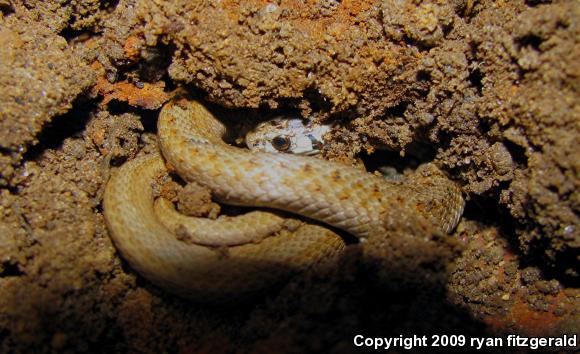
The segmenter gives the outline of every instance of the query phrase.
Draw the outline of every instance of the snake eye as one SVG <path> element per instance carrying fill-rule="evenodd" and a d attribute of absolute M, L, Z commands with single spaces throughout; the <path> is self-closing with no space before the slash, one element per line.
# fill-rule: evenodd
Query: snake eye
<path fill-rule="evenodd" d="M 283 152 L 287 151 L 290 147 L 290 140 L 287 136 L 278 135 L 272 139 L 272 146 L 277 150 Z"/>

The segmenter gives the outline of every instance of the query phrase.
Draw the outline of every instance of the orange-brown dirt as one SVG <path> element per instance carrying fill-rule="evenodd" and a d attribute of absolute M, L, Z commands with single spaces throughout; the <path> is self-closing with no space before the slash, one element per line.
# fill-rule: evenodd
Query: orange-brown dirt
<path fill-rule="evenodd" d="M 574 0 L 430 0 L 336 1 L 330 0 L 228 1 L 70 1 L 0 0 L 0 352 L 309 352 L 352 352 L 354 334 L 383 337 L 438 334 L 555 336 L 580 333 L 580 188 L 580 3 Z M 463 220 L 450 237 L 459 245 L 447 249 L 448 240 L 440 240 L 440 250 L 426 249 L 411 238 L 395 237 L 349 246 L 339 268 L 299 275 L 282 288 L 241 304 L 221 306 L 191 303 L 166 293 L 140 277 L 118 255 L 105 227 L 101 207 L 102 191 L 112 169 L 138 154 L 155 149 L 155 125 L 158 109 L 179 87 L 217 106 L 256 115 L 289 111 L 340 124 L 325 151 L 325 157 L 348 161 L 363 160 L 369 168 L 388 164 L 403 172 L 432 160 L 461 185 L 468 200 Z"/>

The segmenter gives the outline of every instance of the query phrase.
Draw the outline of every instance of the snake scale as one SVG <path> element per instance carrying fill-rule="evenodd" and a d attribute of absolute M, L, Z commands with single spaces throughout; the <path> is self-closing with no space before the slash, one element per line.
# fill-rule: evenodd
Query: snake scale
<path fill-rule="evenodd" d="M 223 141 L 227 128 L 199 102 L 181 98 L 169 102 L 162 108 L 158 121 L 158 136 L 163 158 L 158 153 L 140 157 L 126 163 L 113 173 L 104 194 L 104 216 L 116 247 L 132 267 L 152 282 L 180 296 L 202 301 L 216 301 L 243 296 L 264 290 L 286 279 L 297 271 L 331 260 L 342 253 L 345 246 L 343 240 L 333 232 L 321 226 L 304 224 L 295 230 L 287 230 L 282 225 L 286 220 L 273 212 L 257 211 L 237 217 L 228 217 L 211 220 L 184 216 L 175 211 L 172 204 L 161 198 L 155 200 L 152 185 L 155 178 L 166 170 L 164 159 L 187 182 L 195 182 L 210 189 L 214 198 L 224 204 L 264 207 L 294 213 L 346 231 L 362 240 L 375 233 L 388 233 L 389 225 L 403 213 L 410 213 L 429 220 L 444 233 L 454 229 L 462 213 L 464 204 L 460 189 L 444 176 L 435 176 L 420 184 L 387 183 L 382 177 L 337 163 L 305 156 L 270 153 L 258 153 L 231 146 Z M 175 235 L 181 228 L 197 242 L 181 242 Z M 208 246 L 227 246 L 227 253 Z"/>

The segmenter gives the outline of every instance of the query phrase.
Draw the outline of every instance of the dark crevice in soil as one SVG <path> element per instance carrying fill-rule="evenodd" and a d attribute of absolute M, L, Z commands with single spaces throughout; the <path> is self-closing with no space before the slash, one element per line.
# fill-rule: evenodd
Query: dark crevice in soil
<path fill-rule="evenodd" d="M 577 249 L 567 249 L 560 252 L 557 257 L 557 261 L 553 262 L 547 260 L 545 250 L 552 247 L 550 244 L 551 238 L 544 236 L 536 238 L 530 241 L 526 250 L 523 249 L 518 236 L 527 227 L 511 216 L 509 211 L 502 205 L 498 205 L 497 200 L 499 191 L 506 190 L 510 182 L 506 181 L 499 184 L 501 185 L 494 189 L 495 193 L 488 193 L 484 195 L 471 195 L 466 204 L 463 216 L 466 219 L 477 221 L 482 224 L 497 227 L 498 231 L 508 243 L 508 249 L 518 257 L 522 269 L 529 266 L 536 267 L 541 270 L 544 279 L 556 279 L 561 282 L 564 287 L 580 287 L 580 278 L 574 274 L 566 274 L 565 270 L 569 268 L 569 264 L 576 263 L 580 255 Z M 529 210 L 530 206 L 526 206 L 525 209 Z"/>
<path fill-rule="evenodd" d="M 416 80 L 420 82 L 427 82 L 431 81 L 431 73 L 425 70 L 419 70 L 416 75 Z"/>
<path fill-rule="evenodd" d="M 471 70 L 468 76 L 468 80 L 474 88 L 476 88 L 478 93 L 481 94 L 483 89 L 483 79 L 484 77 L 480 69 L 476 68 L 472 70 Z"/>
<path fill-rule="evenodd" d="M 517 39 L 517 43 L 519 43 L 521 47 L 530 47 L 537 51 L 540 51 L 540 46 L 543 41 L 543 39 L 542 38 L 538 36 L 533 34 L 529 34 L 529 35 L 524 36 Z"/>
<path fill-rule="evenodd" d="M 314 87 L 310 87 L 312 88 L 307 88 L 304 92 L 304 96 L 310 103 L 310 107 L 316 112 L 322 111 L 327 112 L 332 108 L 332 104 L 329 98 L 323 94 L 322 94 L 320 90 Z"/>
<path fill-rule="evenodd" d="M 556 270 L 550 265 L 544 261 L 545 259 L 541 251 L 537 253 L 524 251 L 518 237 L 518 231 L 521 226 L 509 213 L 505 207 L 497 203 L 497 198 L 492 195 L 488 194 L 486 195 L 471 195 L 469 200 L 466 203 L 465 209 L 462 217 L 468 220 L 472 220 L 488 226 L 497 228 L 498 233 L 506 243 L 506 250 L 515 255 L 518 260 L 518 268 L 523 269 L 529 266 L 536 267 L 545 275 L 544 279 L 557 279 L 560 281 L 566 280 L 561 277 L 562 270 Z M 545 245 L 544 248 L 540 247 L 540 250 L 545 250 Z"/>
<path fill-rule="evenodd" d="M 18 264 L 9 261 L 5 261 L 1 263 L 0 264 L 0 278 L 11 277 L 16 277 L 21 276 L 25 274 L 20 268 Z"/>
<path fill-rule="evenodd" d="M 449 35 L 452 31 L 454 28 L 454 26 L 453 25 L 450 25 L 446 26 L 442 26 L 443 37 L 446 39 L 447 39 Z"/>
<path fill-rule="evenodd" d="M 164 91 L 167 92 L 172 92 L 178 88 L 178 87 L 175 82 L 171 79 L 167 70 L 166 69 L 163 75 L 160 79 L 161 81 L 165 82 L 165 86 L 166 84 Z"/>
<path fill-rule="evenodd" d="M 14 154 L 13 150 L 9 148 L 7 148 L 0 146 L 0 154 L 7 155 L 11 156 L 10 155 Z"/>
<path fill-rule="evenodd" d="M 10 3 L 9 2 L 7 3 L 2 2 L 1 4 L 0 2 L 0 12 L 5 15 L 8 15 L 14 13 L 14 9 Z M 1 332 L 0 334 L 0 339 L 1 337 Z"/>
<path fill-rule="evenodd" d="M 404 37 L 403 35 L 402 42 L 406 45 L 410 47 L 414 47 L 420 52 L 427 52 L 431 50 L 434 46 L 430 45 L 427 45 L 419 41 L 413 39 L 405 35 Z"/>
<path fill-rule="evenodd" d="M 437 150 L 430 145 L 417 142 L 414 142 L 406 147 L 406 155 L 402 157 L 398 151 L 382 150 L 369 154 L 363 152 L 358 156 L 363 162 L 367 171 L 374 172 L 385 166 L 395 168 L 400 174 L 406 169 L 415 169 L 420 165 L 434 160 Z"/>
<path fill-rule="evenodd" d="M 6 185 L 0 187 L 0 190 L 6 190 L 12 195 L 17 195 L 20 193 L 21 187 L 17 185 Z"/>
<path fill-rule="evenodd" d="M 120 1 L 121 0 L 110 0 L 108 1 L 104 1 L 101 5 L 101 9 L 105 9 L 108 11 L 113 11 L 118 5 Z"/>
<path fill-rule="evenodd" d="M 531 7 L 536 7 L 544 4 L 548 4 L 552 3 L 552 0 L 527 0 L 525 1 L 526 5 L 527 5 Z"/>
<path fill-rule="evenodd" d="M 526 154 L 526 150 L 525 147 L 523 147 L 512 142 L 508 140 L 504 140 L 506 141 L 503 141 L 504 145 L 507 149 L 512 157 L 513 161 L 517 163 L 519 166 L 528 167 L 528 158 Z"/>
<path fill-rule="evenodd" d="M 486 119 L 479 119 L 478 122 L 478 129 L 480 133 L 482 136 L 486 136 L 489 132 L 491 130 L 491 126 L 490 122 Z"/>
<path fill-rule="evenodd" d="M 107 111 L 112 115 L 121 115 L 127 113 L 133 113 L 139 116 L 144 128 L 144 132 L 155 133 L 157 129 L 156 126 L 157 122 L 158 110 L 152 110 L 140 109 L 130 105 L 126 102 L 122 101 L 112 100 L 107 105 Z"/>
<path fill-rule="evenodd" d="M 172 57 L 176 49 L 172 43 L 167 44 L 159 44 L 154 47 L 148 47 L 146 51 L 142 54 L 140 60 L 136 62 L 132 61 L 115 61 L 115 66 L 109 69 L 112 71 L 107 72 L 107 80 L 111 83 L 126 80 L 134 84 L 145 82 L 154 83 L 163 80 L 166 85 L 165 91 L 168 92 L 173 90 L 177 87 L 168 74 L 168 68 L 172 61 Z"/>
<path fill-rule="evenodd" d="M 480 195 L 472 194 L 466 204 L 463 216 L 468 219 L 473 220 L 485 225 L 494 226 L 498 227 L 501 233 L 505 235 L 514 235 L 516 224 L 513 218 L 506 209 L 498 204 L 497 199 L 497 193 L 486 193 L 488 194 Z M 518 250 L 518 245 L 516 244 L 511 244 L 513 250 Z M 502 187 L 493 190 L 502 191 Z"/>
<path fill-rule="evenodd" d="M 565 287 L 576 288 L 580 287 L 580 277 L 576 274 L 567 274 L 565 269 L 570 269 L 569 264 L 577 264 L 580 256 L 578 249 L 568 248 L 559 252 L 555 261 L 547 260 L 545 250 L 551 247 L 549 238 L 544 235 L 531 241 L 529 246 L 529 250 L 524 257 L 520 257 L 521 267 L 531 266 L 536 267 L 541 270 L 543 279 L 556 279 Z"/>
<path fill-rule="evenodd" d="M 444 130 L 438 130 L 437 133 L 437 137 L 436 139 L 439 149 L 447 150 L 451 144 L 452 138 L 453 140 L 454 135 Z M 428 141 L 426 137 L 427 137 L 429 133 L 430 125 L 425 127 L 417 130 L 416 134 L 419 139 L 424 141 Z"/>
<path fill-rule="evenodd" d="M 137 72 L 140 78 L 148 82 L 155 82 L 161 80 L 164 76 L 169 79 L 164 81 L 167 83 L 172 81 L 168 75 L 168 67 L 171 63 L 171 59 L 176 49 L 173 44 L 159 44 L 153 48 L 148 48 L 147 52 L 147 56 L 144 60 L 139 62 Z"/>
<path fill-rule="evenodd" d="M 52 121 L 45 126 L 41 132 L 37 135 L 38 143 L 30 148 L 24 155 L 24 160 L 35 160 L 47 149 L 58 149 L 65 139 L 76 136 L 81 136 L 90 117 L 87 113 L 95 110 L 97 104 L 95 100 L 87 100 L 86 97 L 81 97 L 73 102 L 73 108 L 68 112 L 60 116 L 55 117 Z"/>
<path fill-rule="evenodd" d="M 402 117 L 406 111 L 408 106 L 409 106 L 409 102 L 405 101 L 401 101 L 403 102 L 400 102 L 396 105 L 388 108 L 385 113 L 385 116 L 389 116 Z"/>
<path fill-rule="evenodd" d="M 62 37 L 70 44 L 77 42 L 82 42 L 86 40 L 90 39 L 93 34 L 91 32 L 84 29 L 78 30 L 73 29 L 69 27 L 67 27 L 57 34 Z"/>

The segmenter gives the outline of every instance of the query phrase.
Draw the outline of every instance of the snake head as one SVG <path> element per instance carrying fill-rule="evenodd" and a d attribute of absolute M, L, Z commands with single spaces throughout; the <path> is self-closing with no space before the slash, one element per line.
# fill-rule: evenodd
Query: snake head
<path fill-rule="evenodd" d="M 324 136 L 331 130 L 332 125 L 324 124 L 315 124 L 307 120 L 289 117 L 278 116 L 270 120 L 258 124 L 254 129 L 247 133 L 245 140 L 249 149 L 253 151 L 276 153 L 280 152 L 304 155 L 318 155 L 325 144 Z"/>

